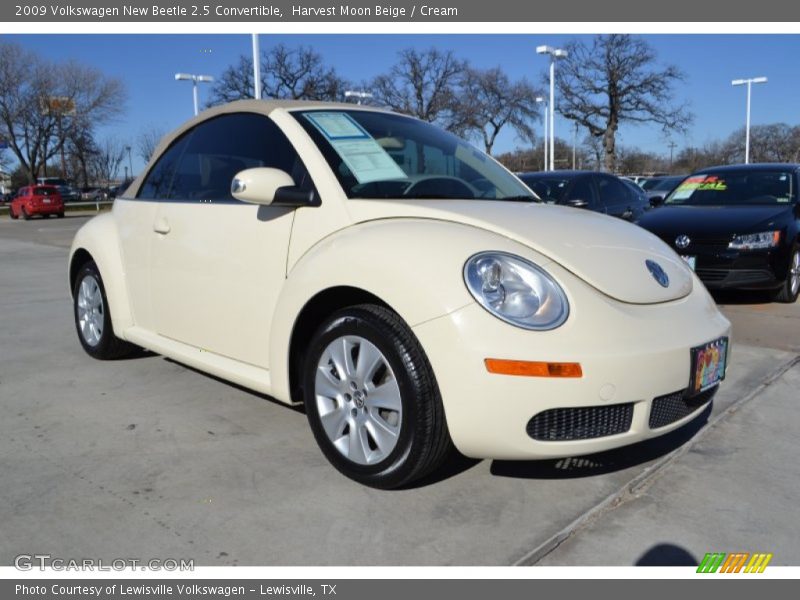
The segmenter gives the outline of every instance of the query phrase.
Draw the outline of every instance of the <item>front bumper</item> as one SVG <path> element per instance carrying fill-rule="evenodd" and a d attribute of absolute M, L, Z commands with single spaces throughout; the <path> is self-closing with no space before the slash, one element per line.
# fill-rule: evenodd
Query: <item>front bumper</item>
<path fill-rule="evenodd" d="M 675 249 L 679 254 L 696 257 L 695 272 L 708 289 L 731 289 L 754 290 L 775 289 L 782 285 L 786 277 L 789 264 L 788 251 L 782 247 L 760 250 L 741 251 L 720 247 L 709 246 L 695 249 L 691 248 L 685 250 Z"/>
<path fill-rule="evenodd" d="M 498 459 L 531 459 L 558 458 L 593 453 L 638 442 L 672 431 L 698 416 L 710 399 L 710 394 L 683 416 L 663 426 L 651 426 L 651 407 L 654 399 L 679 393 L 690 385 L 690 348 L 730 334 L 730 325 L 697 280 L 690 295 L 676 301 L 651 305 L 630 305 L 608 298 L 554 263 L 545 267 L 560 283 L 570 299 L 571 313 L 567 322 L 556 330 L 545 332 L 526 331 L 504 323 L 475 304 L 413 328 L 431 362 L 442 396 L 449 429 L 456 447 L 467 456 Z M 622 432 L 589 439 L 558 441 L 533 439 L 528 428 L 532 418 L 546 411 L 587 407 L 606 407 L 611 414 L 617 405 L 631 405 L 630 426 Z M 581 363 L 583 374 L 580 378 L 543 378 L 489 374 L 484 366 L 485 358 Z"/>

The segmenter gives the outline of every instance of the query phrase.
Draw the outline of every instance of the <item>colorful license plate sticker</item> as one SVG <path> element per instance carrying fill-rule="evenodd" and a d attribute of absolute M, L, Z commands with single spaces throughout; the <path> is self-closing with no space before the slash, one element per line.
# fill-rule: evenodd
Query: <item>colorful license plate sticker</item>
<path fill-rule="evenodd" d="M 695 270 L 696 266 L 696 256 L 690 256 L 682 255 L 681 257 L 688 265 L 692 270 Z"/>
<path fill-rule="evenodd" d="M 689 395 L 696 395 L 713 387 L 725 378 L 727 364 L 728 338 L 724 337 L 691 349 L 691 376 L 689 388 Z"/>

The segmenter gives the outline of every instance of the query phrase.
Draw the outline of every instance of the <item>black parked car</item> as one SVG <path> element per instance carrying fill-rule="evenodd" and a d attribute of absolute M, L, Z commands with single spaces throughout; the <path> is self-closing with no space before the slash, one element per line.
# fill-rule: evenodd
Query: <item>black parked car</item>
<path fill-rule="evenodd" d="M 698 172 L 684 180 L 666 199 L 663 205 L 640 218 L 638 224 L 657 235 L 682 255 L 709 289 L 771 290 L 776 301 L 795 302 L 800 290 L 800 205 L 797 198 L 800 185 L 800 165 L 776 164 L 752 164 L 709 168 Z"/>
<path fill-rule="evenodd" d="M 578 208 L 585 208 L 629 220 L 634 220 L 640 217 L 649 206 L 647 199 L 632 183 L 626 182 L 617 177 L 605 173 L 588 171 L 565 171 L 519 173 L 518 177 L 544 201 L 550 203 L 561 204 Z"/>

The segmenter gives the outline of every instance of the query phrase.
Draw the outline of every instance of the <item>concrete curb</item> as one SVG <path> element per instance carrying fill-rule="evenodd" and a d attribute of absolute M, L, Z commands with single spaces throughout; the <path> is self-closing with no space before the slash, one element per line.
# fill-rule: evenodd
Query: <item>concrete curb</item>
<path fill-rule="evenodd" d="M 734 402 L 727 408 L 713 418 L 688 442 L 663 457 L 591 508 L 580 515 L 568 525 L 514 562 L 511 566 L 533 566 L 557 548 L 565 541 L 606 513 L 635 497 L 655 482 L 669 466 L 688 452 L 711 431 L 722 422 L 738 411 L 741 407 L 757 398 L 762 392 L 800 362 L 800 354 L 785 361 L 772 371 L 750 392 Z"/>

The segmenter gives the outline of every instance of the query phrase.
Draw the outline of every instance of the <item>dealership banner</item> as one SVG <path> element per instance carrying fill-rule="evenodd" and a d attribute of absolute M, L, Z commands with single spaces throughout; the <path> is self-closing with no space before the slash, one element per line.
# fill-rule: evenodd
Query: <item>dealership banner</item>
<path fill-rule="evenodd" d="M 387 2 L 371 0 L 334 1 L 330 0 L 230 0 L 223 2 L 204 0 L 136 0 L 119 3 L 102 0 L 48 0 L 44 2 L 20 0 L 0 5 L 0 22 L 189 22 L 198 23 L 221 22 L 423 22 L 427 23 L 484 22 L 707 22 L 711 28 L 719 22 L 783 22 L 800 20 L 800 4 L 776 0 L 761 0 L 757 3 L 724 3 L 708 0 L 693 1 L 679 0 L 658 3 L 635 0 L 616 0 L 612 3 L 589 0 L 574 0 L 570 2 L 521 2 L 517 0 L 439 0 L 422 1 L 394 0 Z"/>

